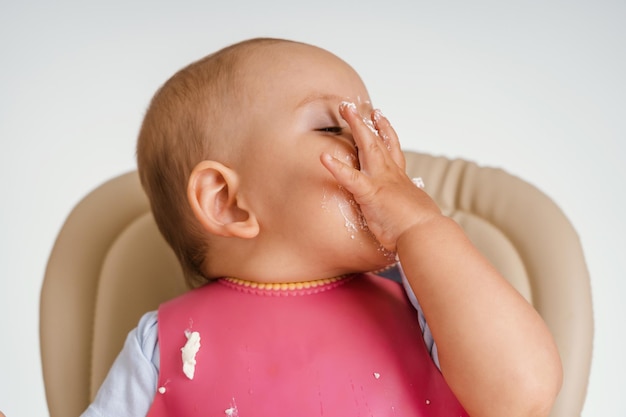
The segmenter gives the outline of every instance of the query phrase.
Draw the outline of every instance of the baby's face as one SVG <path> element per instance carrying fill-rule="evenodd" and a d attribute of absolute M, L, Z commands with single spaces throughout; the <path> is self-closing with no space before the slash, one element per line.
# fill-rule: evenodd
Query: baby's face
<path fill-rule="evenodd" d="M 250 93 L 248 107 L 237 109 L 250 119 L 245 146 L 246 155 L 241 174 L 242 185 L 254 207 L 263 232 L 270 233 L 284 245 L 284 253 L 295 262 L 300 262 L 315 276 L 328 276 L 380 268 L 390 263 L 390 255 L 384 251 L 370 233 L 356 203 L 348 192 L 339 186 L 320 161 L 321 152 L 326 152 L 358 168 L 358 156 L 349 127 L 339 114 L 338 108 L 343 100 L 355 103 L 362 115 L 370 115 L 372 108 L 367 91 L 360 78 L 351 67 L 329 53 L 312 47 L 296 44 L 280 44 L 270 46 L 268 53 L 255 59 L 246 83 L 246 90 Z"/>

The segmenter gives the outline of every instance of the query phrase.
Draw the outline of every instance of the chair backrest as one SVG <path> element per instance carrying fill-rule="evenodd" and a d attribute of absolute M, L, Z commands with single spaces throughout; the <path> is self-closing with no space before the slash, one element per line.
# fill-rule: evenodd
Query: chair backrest
<path fill-rule="evenodd" d="M 135 327 L 142 313 L 156 308 L 160 303 L 185 291 L 181 267 L 157 229 L 135 171 L 106 182 L 86 196 L 69 215 L 57 238 L 48 262 L 41 294 L 40 329 L 42 363 L 47 400 L 51 417 L 78 416 L 90 403 L 130 330 Z M 446 213 L 461 225 L 474 243 L 541 314 L 556 339 L 564 366 L 564 383 L 551 417 L 579 416 L 585 399 L 590 367 L 593 332 L 593 321 L 589 278 L 578 236 L 567 218 L 547 196 L 526 182 L 499 169 L 481 167 L 469 161 L 406 152 L 408 175 L 423 178 L 426 190 Z"/>

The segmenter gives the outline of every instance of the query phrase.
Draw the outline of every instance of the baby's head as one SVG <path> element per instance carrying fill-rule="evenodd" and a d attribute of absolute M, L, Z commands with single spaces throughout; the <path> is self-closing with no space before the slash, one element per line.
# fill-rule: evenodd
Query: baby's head
<path fill-rule="evenodd" d="M 343 61 L 326 51 L 309 45 L 277 39 L 255 39 L 233 45 L 192 64 L 175 74 L 155 95 L 144 119 L 137 146 L 138 166 L 142 184 L 148 195 L 157 225 L 183 265 L 188 282 L 193 286 L 219 276 L 233 276 L 260 281 L 294 281 L 320 278 L 380 268 L 390 260 L 369 232 L 355 202 L 322 165 L 319 158 L 322 152 L 328 152 L 355 166 L 359 163 L 350 130 L 337 111 L 342 101 L 354 102 L 363 115 L 371 113 L 371 104 L 365 87 L 356 72 Z"/>

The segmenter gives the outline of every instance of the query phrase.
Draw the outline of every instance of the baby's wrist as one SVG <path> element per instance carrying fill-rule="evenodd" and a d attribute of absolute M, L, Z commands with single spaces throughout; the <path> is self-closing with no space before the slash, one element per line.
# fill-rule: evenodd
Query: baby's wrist
<path fill-rule="evenodd" d="M 424 238 L 429 239 L 437 238 L 441 233 L 442 231 L 451 227 L 458 227 L 455 221 L 448 217 L 442 214 L 435 214 L 425 219 L 420 219 L 404 229 L 398 236 L 396 243 L 396 250 L 399 252 L 404 245 L 415 245 L 424 240 Z"/>

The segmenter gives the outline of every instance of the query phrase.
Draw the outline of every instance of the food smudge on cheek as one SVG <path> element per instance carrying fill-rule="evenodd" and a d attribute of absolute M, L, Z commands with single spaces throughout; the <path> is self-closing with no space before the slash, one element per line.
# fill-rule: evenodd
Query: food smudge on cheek
<path fill-rule="evenodd" d="M 337 190 L 330 193 L 325 189 L 322 200 L 322 207 L 325 211 L 329 212 L 336 207 L 344 220 L 344 226 L 350 235 L 351 239 L 355 239 L 356 234 L 360 231 L 368 231 L 367 223 L 358 205 L 351 194 L 344 188 L 337 184 Z"/>
<path fill-rule="evenodd" d="M 352 194 L 339 184 L 337 184 L 336 189 L 329 193 L 325 188 L 322 199 L 322 208 L 327 212 L 336 207 L 343 218 L 345 227 L 350 235 L 351 239 L 355 239 L 356 234 L 360 231 L 369 231 L 366 220 Z M 334 157 L 342 161 L 355 169 L 359 169 L 358 158 L 354 153 L 348 152 L 337 148 L 334 152 Z"/>
<path fill-rule="evenodd" d="M 329 212 L 338 211 L 343 219 L 345 228 L 352 240 L 356 239 L 357 234 L 362 232 L 369 236 L 372 242 L 376 244 L 382 255 L 391 262 L 395 262 L 396 258 L 396 254 L 382 246 L 376 237 L 371 231 L 368 226 L 367 221 L 354 197 L 349 191 L 339 184 L 337 184 L 332 188 L 324 188 L 322 198 L 321 206 L 324 211 Z M 336 148 L 333 154 L 334 157 L 355 169 L 359 171 L 360 167 L 356 147 L 353 152 L 348 152 L 344 149 Z"/>

